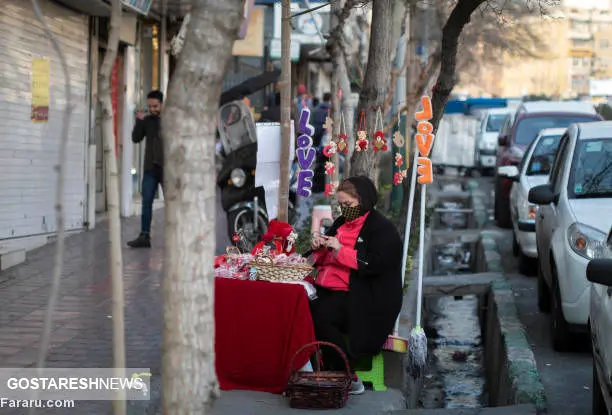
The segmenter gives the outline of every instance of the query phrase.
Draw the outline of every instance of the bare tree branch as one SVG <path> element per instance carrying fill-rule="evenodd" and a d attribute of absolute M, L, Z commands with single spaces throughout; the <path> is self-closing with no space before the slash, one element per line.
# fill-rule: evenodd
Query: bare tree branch
<path fill-rule="evenodd" d="M 60 150 L 58 163 L 55 167 L 57 174 L 56 197 L 55 213 L 56 217 L 57 241 L 51 286 L 39 348 L 37 366 L 38 372 L 41 377 L 48 351 L 53 321 L 53 316 L 59 292 L 64 259 L 65 235 L 63 204 L 64 190 L 64 169 L 67 163 L 68 145 L 71 114 L 73 109 L 72 98 L 72 89 L 67 61 L 57 38 L 47 24 L 41 11 L 37 0 L 31 0 L 36 15 L 43 28 L 47 38 L 51 41 L 54 50 L 61 64 L 64 80 L 64 92 L 66 99 L 66 105 L 64 110 L 60 140 Z M 38 390 L 35 390 L 33 399 L 37 400 Z M 28 414 L 33 414 L 36 408 L 32 407 Z"/>

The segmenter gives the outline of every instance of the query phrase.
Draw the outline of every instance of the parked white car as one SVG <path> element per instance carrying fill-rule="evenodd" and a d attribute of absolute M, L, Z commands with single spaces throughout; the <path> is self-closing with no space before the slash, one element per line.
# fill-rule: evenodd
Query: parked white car
<path fill-rule="evenodd" d="M 478 128 L 476 136 L 475 167 L 480 170 L 483 174 L 488 170 L 493 171 L 496 165 L 496 159 L 498 143 L 498 134 L 505 119 L 506 115 L 515 110 L 510 108 L 496 108 L 487 110 L 483 115 Z"/>
<path fill-rule="evenodd" d="M 587 268 L 587 279 L 592 282 L 591 291 L 591 302 L 589 324 L 592 344 L 593 358 L 592 415 L 609 415 L 612 411 L 612 259 L 597 259 L 590 262 Z M 612 229 L 608 237 L 608 255 L 612 258 Z"/>
<path fill-rule="evenodd" d="M 607 253 L 606 238 L 612 222 L 612 122 L 594 122 L 570 125 L 566 133 L 562 136 L 547 184 L 534 187 L 529 191 L 528 201 L 539 206 L 536 218 L 536 237 L 538 256 L 538 305 L 542 311 L 551 310 L 552 347 L 559 352 L 571 349 L 573 332 L 586 330 L 590 306 L 590 284 L 586 278 L 586 267 L 590 260 L 603 257 Z"/>
<path fill-rule="evenodd" d="M 500 166 L 498 170 L 498 175 L 509 179 L 513 181 L 509 198 L 513 235 L 513 254 L 519 258 L 519 271 L 526 276 L 532 272 L 534 261 L 537 257 L 536 234 L 535 222 L 537 209 L 537 205 L 529 203 L 528 198 L 529 189 L 548 182 L 549 175 L 558 147 L 561 137 L 567 129 L 564 128 L 543 129 L 527 149 L 520 165 Z"/>

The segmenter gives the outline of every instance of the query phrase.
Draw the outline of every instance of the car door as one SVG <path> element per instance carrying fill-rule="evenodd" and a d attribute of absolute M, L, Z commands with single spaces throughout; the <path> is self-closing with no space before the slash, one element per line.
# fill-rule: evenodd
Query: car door
<path fill-rule="evenodd" d="M 539 207 L 536 223 L 536 236 L 538 251 L 538 256 L 540 260 L 540 264 L 545 277 L 550 280 L 551 275 L 550 262 L 550 246 L 552 239 L 553 233 L 557 226 L 557 209 L 556 204 L 552 203 L 548 205 L 543 205 Z M 567 133 L 560 139 L 559 150 L 554 161 L 549 179 L 549 183 L 552 187 L 555 194 L 560 194 L 562 186 L 564 166 L 567 164 L 567 157 L 570 139 Z"/>
<path fill-rule="evenodd" d="M 525 152 L 520 164 L 518 167 L 519 171 L 518 179 L 512 185 L 509 198 L 510 204 L 512 222 L 515 233 L 518 229 L 517 227 L 518 219 L 518 204 L 522 197 L 526 198 L 525 190 L 526 186 L 525 181 L 525 171 L 535 143 L 538 140 L 534 140 L 528 147 Z"/>

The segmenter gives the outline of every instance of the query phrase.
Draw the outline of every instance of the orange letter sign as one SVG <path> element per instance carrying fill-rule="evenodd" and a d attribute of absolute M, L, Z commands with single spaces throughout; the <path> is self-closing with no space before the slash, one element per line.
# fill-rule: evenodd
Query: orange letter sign
<path fill-rule="evenodd" d="M 415 114 L 415 119 L 418 121 L 427 121 L 431 119 L 433 114 L 432 113 L 432 107 L 430 98 L 427 96 L 423 96 L 421 100 L 422 104 L 423 110 Z"/>
<path fill-rule="evenodd" d="M 433 171 L 432 164 L 430 159 L 425 157 L 419 157 L 418 160 L 417 172 L 419 176 L 418 179 L 418 183 L 422 185 L 425 184 L 429 184 L 433 183 Z"/>
<path fill-rule="evenodd" d="M 434 139 L 434 134 L 416 134 L 416 138 L 419 154 L 423 157 L 428 157 L 432 148 Z"/>

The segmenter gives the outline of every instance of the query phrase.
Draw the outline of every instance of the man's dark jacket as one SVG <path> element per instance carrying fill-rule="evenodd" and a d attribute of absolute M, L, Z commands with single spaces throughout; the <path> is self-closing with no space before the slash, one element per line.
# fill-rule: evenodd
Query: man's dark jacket
<path fill-rule="evenodd" d="M 325 132 L 324 125 L 332 105 L 328 102 L 322 102 L 317 106 L 312 115 L 311 123 L 315 129 L 315 133 L 313 137 L 314 145 L 316 147 L 318 147 Z"/>
<path fill-rule="evenodd" d="M 393 223 L 376 210 L 372 210 L 366 219 L 358 237 L 355 247 L 357 254 L 358 270 L 351 270 L 349 287 L 348 334 L 349 339 L 348 344 L 351 357 L 373 356 L 379 353 L 388 336 L 392 333 L 395 321 L 401 310 L 403 294 L 401 273 L 402 265 L 402 239 Z M 344 217 L 339 217 L 325 234 L 335 236 L 339 227 L 345 222 Z"/>
<path fill-rule="evenodd" d="M 164 157 L 164 150 L 163 141 L 161 135 L 161 120 L 159 117 L 151 115 L 147 115 L 143 120 L 137 119 L 132 134 L 132 140 L 134 143 L 138 143 L 146 137 L 146 144 L 144 162 L 144 171 L 149 171 L 153 170 L 155 166 L 163 167 Z"/>

